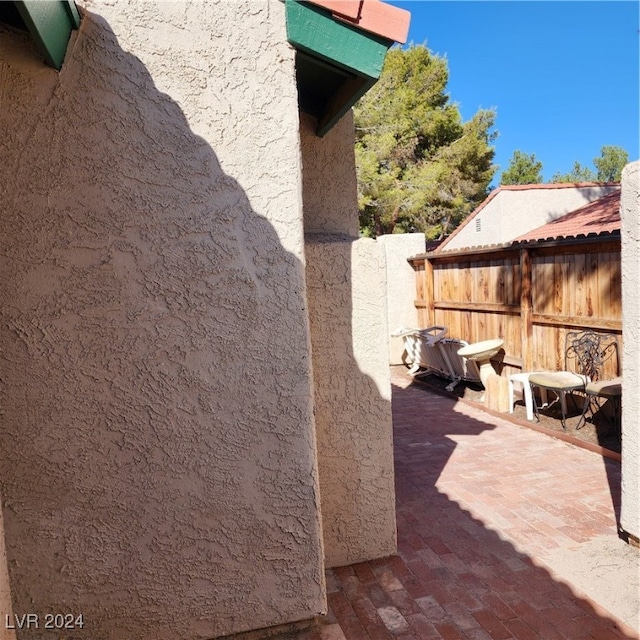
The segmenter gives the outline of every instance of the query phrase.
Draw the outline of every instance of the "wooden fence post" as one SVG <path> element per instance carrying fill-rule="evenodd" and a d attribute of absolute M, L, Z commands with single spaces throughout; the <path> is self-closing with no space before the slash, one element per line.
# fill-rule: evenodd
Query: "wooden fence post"
<path fill-rule="evenodd" d="M 532 268 L 530 251 L 527 249 L 520 250 L 521 292 L 521 341 L 522 349 L 523 371 L 530 371 L 533 366 L 533 333 L 532 310 Z"/>
<path fill-rule="evenodd" d="M 433 265 L 427 257 L 424 261 L 424 286 L 425 308 L 426 322 L 425 326 L 432 326 L 435 322 L 435 312 L 434 289 L 434 274 Z"/>

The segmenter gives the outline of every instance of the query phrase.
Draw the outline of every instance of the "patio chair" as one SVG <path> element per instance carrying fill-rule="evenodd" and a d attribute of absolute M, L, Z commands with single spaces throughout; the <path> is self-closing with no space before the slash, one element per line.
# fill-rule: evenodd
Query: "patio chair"
<path fill-rule="evenodd" d="M 569 394 L 575 406 L 574 392 L 581 394 L 584 398 L 581 414 L 576 428 L 581 428 L 586 421 L 587 411 L 591 408 L 593 413 L 593 402 L 600 408 L 599 397 L 611 400 L 614 407 L 614 416 L 617 416 L 621 395 L 620 379 L 606 380 L 601 379 L 605 362 L 616 356 L 616 365 L 619 365 L 617 338 L 610 334 L 603 334 L 588 330 L 587 331 L 567 332 L 565 342 L 565 371 L 533 373 L 529 376 L 529 382 L 532 388 L 537 387 L 545 391 L 553 391 L 556 396 L 556 401 L 560 400 L 562 428 L 566 431 L 566 395 Z M 539 412 L 535 396 L 532 392 L 535 415 L 539 421 Z"/>
<path fill-rule="evenodd" d="M 407 359 L 412 364 L 408 374 L 416 377 L 429 373 L 434 373 L 451 381 L 446 389 L 451 392 L 460 381 L 479 381 L 480 377 L 478 368 L 475 362 L 466 360 L 457 353 L 460 348 L 469 345 L 466 341 L 455 338 L 444 338 L 448 331 L 446 327 L 435 325 L 424 329 L 411 329 L 401 328 L 390 335 L 403 338 Z"/>
<path fill-rule="evenodd" d="M 601 400 L 603 399 L 609 402 L 612 408 L 612 422 L 615 427 L 620 426 L 621 410 L 622 384 L 622 377 L 617 377 L 609 380 L 604 380 L 594 381 L 587 384 L 585 390 L 585 401 L 581 418 L 575 429 L 579 429 L 586 424 L 587 418 L 587 413 L 590 409 L 593 418 L 597 412 L 602 410 Z M 618 431 L 618 438 L 622 434 Z M 595 406 L 598 411 L 593 411 Z"/>

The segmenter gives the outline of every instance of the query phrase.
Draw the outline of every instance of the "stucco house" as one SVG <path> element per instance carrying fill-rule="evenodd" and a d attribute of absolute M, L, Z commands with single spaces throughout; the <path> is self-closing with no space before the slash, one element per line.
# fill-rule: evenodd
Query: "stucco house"
<path fill-rule="evenodd" d="M 584 183 L 512 185 L 500 186 L 489 195 L 438 247 L 438 251 L 454 250 L 509 242 L 523 234 L 556 219 L 620 188 L 619 184 Z"/>
<path fill-rule="evenodd" d="M 248 630 L 300 624 L 327 610 L 323 569 L 392 554 L 396 547 L 384 255 L 378 243 L 359 239 L 351 105 L 377 78 L 388 46 L 406 37 L 409 13 L 377 1 L 156 2 L 85 0 L 76 4 L 66 1 L 2 3 L 0 11 L 0 209 L 1 264 L 0 295 L 0 491 L 1 495 L 0 618 L 57 613 L 75 616 L 64 637 L 119 640 L 212 638 Z M 15 629 L 1 628 L 0 638 L 14 637 Z"/>

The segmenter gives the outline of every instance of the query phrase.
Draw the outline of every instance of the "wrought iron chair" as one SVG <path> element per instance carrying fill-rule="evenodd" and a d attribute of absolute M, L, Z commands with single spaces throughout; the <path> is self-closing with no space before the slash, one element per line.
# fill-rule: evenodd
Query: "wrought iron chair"
<path fill-rule="evenodd" d="M 569 394 L 575 406 L 574 391 L 584 396 L 582 411 L 576 429 L 581 428 L 586 421 L 587 412 L 591 407 L 593 415 L 593 402 L 600 408 L 600 398 L 610 400 L 614 409 L 614 418 L 618 417 L 621 400 L 621 379 L 602 380 L 604 365 L 612 358 L 616 357 L 616 366 L 619 366 L 617 339 L 615 335 L 589 331 L 567 332 L 565 343 L 565 371 L 536 373 L 528 376 L 532 389 L 536 387 L 556 393 L 556 401 L 560 400 L 562 428 L 566 431 L 566 395 Z M 533 394 L 535 415 L 539 419 L 539 411 Z"/>
<path fill-rule="evenodd" d="M 585 390 L 585 401 L 581 418 L 575 429 L 581 429 L 587 421 L 587 413 L 590 409 L 593 417 L 597 413 L 593 409 L 594 405 L 599 412 L 602 408 L 601 399 L 607 400 L 611 404 L 612 410 L 612 420 L 615 427 L 619 427 L 621 415 L 622 379 L 620 376 L 609 380 L 604 380 L 594 381 L 587 384 Z M 618 429 L 618 438 L 622 435 Z"/>

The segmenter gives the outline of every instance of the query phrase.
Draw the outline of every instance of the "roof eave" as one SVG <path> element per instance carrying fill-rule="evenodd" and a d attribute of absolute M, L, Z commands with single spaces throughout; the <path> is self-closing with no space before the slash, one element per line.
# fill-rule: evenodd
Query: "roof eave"
<path fill-rule="evenodd" d="M 403 28 L 408 31 L 410 14 L 378 0 L 346 0 L 285 0 L 288 42 L 304 57 L 298 59 L 297 74 L 300 108 L 318 119 L 317 136 L 324 136 L 342 117 L 377 81 L 381 73 L 387 51 L 402 33 L 397 26 L 381 25 L 371 18 L 372 13 L 379 17 L 379 12 L 393 16 L 401 12 Z M 331 11 L 341 7 L 341 15 Z M 380 5 L 372 8 L 368 5 Z"/>
<path fill-rule="evenodd" d="M 622 237 L 619 229 L 600 233 L 580 234 L 575 236 L 553 237 L 543 239 L 520 241 L 490 245 L 482 245 L 444 251 L 434 251 L 416 255 L 408 258 L 408 262 L 424 260 L 436 260 L 461 257 L 466 257 L 484 254 L 502 253 L 508 251 L 517 251 L 523 249 L 536 249 L 565 246 L 592 244 L 618 240 Z"/>

